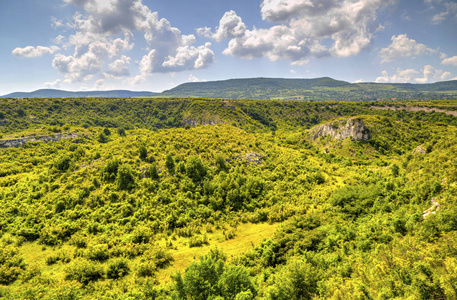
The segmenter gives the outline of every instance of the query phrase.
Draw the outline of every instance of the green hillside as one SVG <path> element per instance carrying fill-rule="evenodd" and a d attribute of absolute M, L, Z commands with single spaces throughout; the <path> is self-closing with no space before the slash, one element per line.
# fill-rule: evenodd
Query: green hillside
<path fill-rule="evenodd" d="M 221 81 L 186 83 L 178 86 L 170 90 L 162 92 L 159 96 L 222 98 L 251 99 L 273 99 L 284 100 L 288 99 L 301 100 L 355 100 L 362 101 L 382 99 L 387 100 L 394 98 L 398 100 L 404 100 L 413 99 L 417 100 L 434 99 L 454 99 L 457 95 L 457 81 L 438 82 L 431 84 L 392 84 L 370 83 L 351 83 L 335 80 L 331 78 L 325 77 L 324 78 L 308 79 L 255 78 L 249 79 L 234 79 Z"/>
<path fill-rule="evenodd" d="M 1 98 L 68 98 L 91 97 L 138 97 L 153 96 L 157 94 L 152 92 L 138 91 L 119 90 L 97 91 L 82 91 L 76 92 L 60 90 L 52 89 L 41 89 L 31 92 L 17 92 L 8 94 L 0 97 Z"/>
<path fill-rule="evenodd" d="M 122 90 L 102 91 L 87 91 L 73 92 L 60 90 L 44 89 L 27 93 L 17 92 L 2 96 L 0 98 L 68 98 L 91 97 L 120 97 L 124 98 L 137 97 L 154 97 L 159 98 L 190 97 L 209 98 L 242 99 L 280 100 L 353 101 L 396 100 L 424 100 L 455 99 L 457 95 L 457 80 L 427 84 L 393 84 L 371 83 L 350 83 L 325 77 L 324 78 L 306 79 L 259 78 L 234 79 L 219 81 L 186 83 L 160 93 Z"/>
<path fill-rule="evenodd" d="M 64 99 L 0 99 L 0 289 L 0 299 L 414 299 L 455 299 L 457 295 L 457 118 L 444 112 L 423 112 L 419 108 L 438 108 L 448 112 L 457 110 L 457 101 L 326 102 L 195 99 L 175 99 L 68 98 Z M 335 138 L 328 134 L 312 137 L 320 127 L 332 133 L 370 131 L 370 139 Z M 396 106 L 415 107 L 417 111 L 382 109 Z M 361 128 L 345 128 L 355 119 Z M 49 137 L 59 137 L 59 141 L 42 142 Z M 20 141 L 26 144 L 21 147 L 8 147 Z"/>

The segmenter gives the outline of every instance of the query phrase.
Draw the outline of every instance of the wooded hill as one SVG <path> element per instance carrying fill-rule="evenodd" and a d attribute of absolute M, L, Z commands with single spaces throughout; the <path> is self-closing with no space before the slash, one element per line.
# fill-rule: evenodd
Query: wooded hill
<path fill-rule="evenodd" d="M 295 100 L 330 100 L 341 101 L 346 100 L 355 101 L 392 100 L 422 100 L 455 99 L 457 95 L 457 80 L 427 84 L 392 84 L 370 83 L 351 83 L 324 77 L 325 78 L 305 79 L 261 78 L 233 79 L 220 81 L 186 83 L 161 93 L 125 91 L 102 91 L 72 92 L 57 90 L 40 90 L 28 93 L 13 93 L 0 97 L 7 98 L 32 98 L 93 97 L 193 97 L 234 99 Z"/>
<path fill-rule="evenodd" d="M 398 100 L 408 100 L 413 99 L 417 100 L 450 99 L 455 99 L 457 96 L 457 80 L 452 81 L 440 82 L 429 84 L 392 84 L 370 83 L 351 83 L 332 79 L 324 76 L 324 78 L 308 79 L 257 78 L 247 79 L 234 79 L 222 81 L 202 82 L 186 83 L 178 86 L 170 90 L 162 92 L 159 96 L 190 97 L 223 98 L 250 99 L 271 99 L 284 100 L 288 99 L 303 100 L 355 100 L 359 101 L 376 100 L 390 100 L 395 97 Z"/>
<path fill-rule="evenodd" d="M 457 101 L 350 103 L 346 102 L 269 101 L 191 99 L 78 99 L 0 99 L 0 127 L 1 141 L 32 137 L 24 147 L 0 148 L 0 297 L 6 299 L 358 299 L 455 299 L 457 295 L 457 123 L 456 118 L 443 112 L 421 112 L 422 107 L 456 111 Z M 417 111 L 381 109 L 395 105 L 415 107 Z M 60 141 L 41 142 L 37 137 L 62 135 Z"/>

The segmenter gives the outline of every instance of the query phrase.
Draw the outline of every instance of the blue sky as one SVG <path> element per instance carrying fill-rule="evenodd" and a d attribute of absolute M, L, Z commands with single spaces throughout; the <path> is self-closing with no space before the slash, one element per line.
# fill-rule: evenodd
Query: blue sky
<path fill-rule="evenodd" d="M 42 88 L 54 88 L 70 90 L 97 90 L 120 89 L 162 91 L 188 81 L 205 81 L 254 77 L 312 78 L 327 76 L 344 81 L 397 82 L 425 83 L 457 79 L 457 1 L 453 0 L 200 0 L 20 0 L 13 1 L 0 0 L 0 95 L 16 91 L 30 91 Z"/>

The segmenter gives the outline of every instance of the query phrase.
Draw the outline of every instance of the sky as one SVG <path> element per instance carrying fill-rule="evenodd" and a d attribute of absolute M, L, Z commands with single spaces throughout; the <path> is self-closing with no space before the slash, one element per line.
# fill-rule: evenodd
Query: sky
<path fill-rule="evenodd" d="M 0 95 L 18 91 L 31 91 L 43 88 L 65 89 L 74 91 L 123 89 L 160 92 L 186 82 L 259 77 L 304 78 L 329 77 L 350 82 L 369 82 L 428 83 L 457 79 L 457 0 L 172 0 L 0 0 Z"/>

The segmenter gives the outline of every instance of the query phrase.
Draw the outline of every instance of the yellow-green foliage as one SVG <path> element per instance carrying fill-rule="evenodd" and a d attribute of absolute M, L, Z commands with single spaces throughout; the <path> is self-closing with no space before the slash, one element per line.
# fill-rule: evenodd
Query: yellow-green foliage
<path fill-rule="evenodd" d="M 372 110 L 369 105 L 349 103 L 267 102 L 254 101 L 109 99 L 103 100 L 79 99 L 41 100 L 32 103 L 25 100 L 2 100 L 0 110 L 8 113 L 19 102 L 24 112 L 1 131 L 16 137 L 40 130 L 23 118 L 40 114 L 42 126 L 56 126 L 79 136 L 55 142 L 29 142 L 25 147 L 0 149 L 0 298 L 13 299 L 43 298 L 48 299 L 171 299 L 384 299 L 452 299 L 456 298 L 457 232 L 457 132 L 454 120 L 443 114 Z M 370 141 L 336 140 L 326 136 L 311 142 L 307 129 L 315 124 L 347 116 L 361 117 L 373 136 Z M 212 121 L 211 125 L 184 126 L 188 120 Z M 71 116 L 68 126 L 59 121 L 58 113 Z M 452 105 L 456 102 L 443 102 L 435 105 Z"/>

